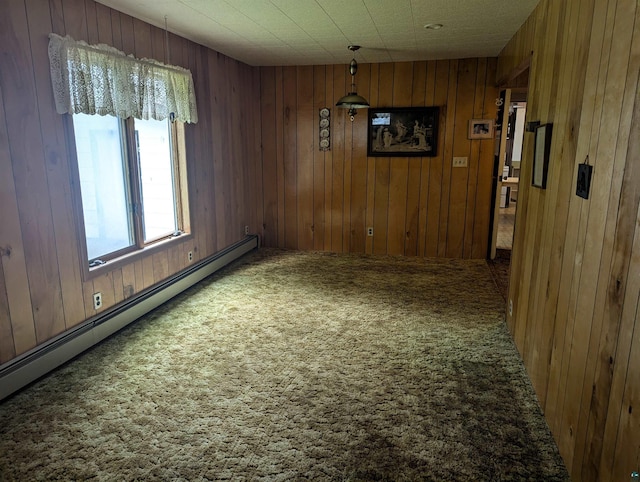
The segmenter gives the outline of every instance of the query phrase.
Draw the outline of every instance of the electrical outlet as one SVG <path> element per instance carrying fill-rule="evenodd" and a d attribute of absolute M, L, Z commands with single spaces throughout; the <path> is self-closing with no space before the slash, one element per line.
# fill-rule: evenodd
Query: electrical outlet
<path fill-rule="evenodd" d="M 101 292 L 97 292 L 93 294 L 93 302 L 94 310 L 98 310 L 103 307 L 102 306 L 102 296 Z"/>
<path fill-rule="evenodd" d="M 367 230 L 367 235 L 369 236 L 373 236 L 373 227 L 368 227 Z"/>
<path fill-rule="evenodd" d="M 244 233 L 245 235 L 249 235 L 249 227 L 247 224 L 244 228 Z"/>
<path fill-rule="evenodd" d="M 512 316 L 513 310 L 513 303 L 511 299 L 510 298 L 508 308 L 509 316 Z"/>
<path fill-rule="evenodd" d="M 452 162 L 453 167 L 467 167 L 468 163 L 468 157 L 453 157 L 453 164 Z"/>
<path fill-rule="evenodd" d="M 188 261 L 191 262 L 193 261 L 193 251 L 189 251 L 188 254 Z"/>

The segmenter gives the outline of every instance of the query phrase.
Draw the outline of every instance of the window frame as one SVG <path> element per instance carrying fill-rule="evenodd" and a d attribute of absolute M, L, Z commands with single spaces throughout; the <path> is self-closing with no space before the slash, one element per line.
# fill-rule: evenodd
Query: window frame
<path fill-rule="evenodd" d="M 73 116 L 67 113 L 64 117 L 65 130 L 70 162 L 69 164 L 74 221 L 80 259 L 82 277 L 85 282 L 98 276 L 146 257 L 192 238 L 188 174 L 187 167 L 185 135 L 185 125 L 181 122 L 168 120 L 170 127 L 173 170 L 173 179 L 175 194 L 174 206 L 179 234 L 170 235 L 144 242 L 141 202 L 142 202 L 139 168 L 133 118 L 120 119 L 123 133 L 119 139 L 124 145 L 123 153 L 127 157 L 124 161 L 126 168 L 126 183 L 131 200 L 129 214 L 133 229 L 134 242 L 131 246 L 115 251 L 104 257 L 104 263 L 93 266 L 88 258 L 79 168 Z"/>

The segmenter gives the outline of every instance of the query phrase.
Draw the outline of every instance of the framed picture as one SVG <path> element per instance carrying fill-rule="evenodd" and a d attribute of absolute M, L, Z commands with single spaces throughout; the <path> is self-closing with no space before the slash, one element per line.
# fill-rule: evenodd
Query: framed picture
<path fill-rule="evenodd" d="M 494 125 L 493 120 L 489 119 L 471 119 L 469 122 L 469 126 L 468 139 L 488 139 L 493 138 L 494 134 Z"/>
<path fill-rule="evenodd" d="M 368 108 L 368 137 L 367 152 L 368 156 L 387 157 L 414 157 L 418 156 L 433 157 L 437 155 L 437 149 L 439 114 L 439 107 L 409 107 L 405 108 Z"/>
<path fill-rule="evenodd" d="M 533 161 L 532 184 L 533 186 L 545 189 L 546 187 L 549 160 L 551 144 L 552 128 L 552 124 L 544 124 L 537 127 L 535 133 L 534 156 Z"/>

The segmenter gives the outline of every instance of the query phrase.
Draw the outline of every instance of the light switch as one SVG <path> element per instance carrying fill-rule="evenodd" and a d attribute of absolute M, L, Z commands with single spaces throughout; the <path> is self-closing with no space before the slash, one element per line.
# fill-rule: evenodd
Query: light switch
<path fill-rule="evenodd" d="M 468 157 L 453 157 L 453 167 L 467 167 L 468 163 Z"/>

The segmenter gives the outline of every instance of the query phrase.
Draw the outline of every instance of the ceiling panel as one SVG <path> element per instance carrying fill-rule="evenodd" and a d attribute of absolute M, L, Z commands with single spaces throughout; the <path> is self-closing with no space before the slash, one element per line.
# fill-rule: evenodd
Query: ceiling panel
<path fill-rule="evenodd" d="M 251 65 L 295 65 L 337 63 L 348 63 L 352 55 L 346 47 L 353 43 L 363 47 L 356 55 L 358 62 L 378 62 L 496 56 L 534 9 L 539 0 L 242 0 L 97 0 L 103 4 L 163 28 L 166 20 L 168 30 Z M 444 27 L 439 30 L 426 30 L 423 25 L 440 22 Z"/>

